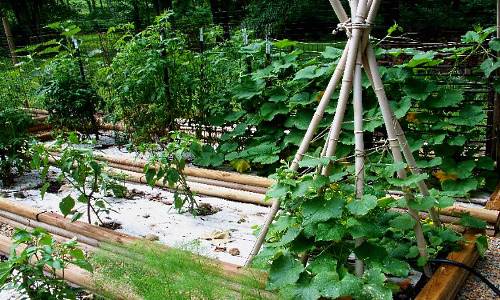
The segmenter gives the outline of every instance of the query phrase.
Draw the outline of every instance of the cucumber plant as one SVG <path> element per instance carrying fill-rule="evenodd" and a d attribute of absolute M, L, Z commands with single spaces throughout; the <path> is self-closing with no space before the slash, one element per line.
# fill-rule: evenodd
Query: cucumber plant
<path fill-rule="evenodd" d="M 366 175 L 365 195 L 360 199 L 356 198 L 354 184 L 354 168 L 343 169 L 341 161 L 335 160 L 335 171 L 328 177 L 311 172 L 302 174 L 292 171 L 286 166 L 281 167 L 276 174 L 277 183 L 268 191 L 267 197 L 280 200 L 282 209 L 268 233 L 266 246 L 252 263 L 269 271 L 268 288 L 278 291 L 284 299 L 303 299 L 336 298 L 348 296 L 358 299 L 393 299 L 393 294 L 400 289 L 387 278 L 406 278 L 412 269 L 421 270 L 428 260 L 460 248 L 463 239 L 461 235 L 446 227 L 438 227 L 429 220 L 424 220 L 422 227 L 427 244 L 426 256 L 420 256 L 413 229 L 416 221 L 402 209 L 406 206 L 406 199 L 386 195 L 386 190 L 397 187 L 415 192 L 419 176 L 412 175 L 405 179 L 392 179 L 398 166 L 387 161 L 377 162 Z M 445 193 L 432 189 L 428 197 L 417 196 L 409 202 L 410 207 L 419 210 L 426 210 L 433 206 L 443 208 L 453 204 L 453 199 Z M 310 157 L 301 162 L 302 168 L 328 164 L 329 160 Z M 461 224 L 484 229 L 485 223 L 464 215 Z M 361 276 L 355 276 L 354 259 L 353 255 L 364 262 L 365 269 Z M 484 250 L 486 246 L 484 236 L 480 236 L 478 248 Z M 356 243 L 361 238 L 362 244 Z"/>

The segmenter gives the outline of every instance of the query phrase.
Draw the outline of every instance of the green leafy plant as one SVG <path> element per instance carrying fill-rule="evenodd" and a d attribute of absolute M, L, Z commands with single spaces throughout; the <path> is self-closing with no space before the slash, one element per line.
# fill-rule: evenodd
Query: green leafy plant
<path fill-rule="evenodd" d="M 86 77 L 83 62 L 78 43 L 80 42 L 74 37 L 80 30 L 77 26 L 70 24 L 55 23 L 49 25 L 49 28 L 56 29 L 61 31 L 62 40 L 58 42 L 54 40 L 44 43 L 43 48 L 39 50 L 38 55 L 56 52 L 57 56 L 51 59 L 44 65 L 40 79 L 41 83 L 39 90 L 39 94 L 43 101 L 44 107 L 49 111 L 49 122 L 59 128 L 81 132 L 87 134 L 93 133 L 98 135 L 98 124 L 95 116 L 97 109 L 102 103 L 102 99 L 98 94 Z"/>
<path fill-rule="evenodd" d="M 187 158 L 190 153 L 199 151 L 200 145 L 198 141 L 192 136 L 177 132 L 173 132 L 168 139 L 167 137 L 168 144 L 161 146 L 157 144 L 151 145 L 142 145 L 142 151 L 148 150 L 150 157 L 144 168 L 147 183 L 151 186 L 154 186 L 156 182 L 160 181 L 167 185 L 174 190 L 174 206 L 180 213 L 186 205 L 189 212 L 196 215 L 198 206 L 195 195 L 191 190 L 187 182 L 186 176 L 183 171 L 187 163 Z"/>
<path fill-rule="evenodd" d="M 0 108 L 0 126 L 3 130 L 0 130 L 0 181 L 5 185 L 11 184 L 13 180 L 13 173 L 16 172 L 20 174 L 28 168 L 29 168 L 29 159 L 28 150 L 30 137 L 29 136 L 28 129 L 33 123 L 30 116 L 20 109 L 8 107 Z"/>
<path fill-rule="evenodd" d="M 208 139 L 215 139 L 215 133 L 210 125 L 217 125 L 227 110 L 225 98 L 229 87 L 237 78 L 242 69 L 239 50 L 241 41 L 240 36 L 219 45 L 215 42 L 220 33 L 216 29 L 208 28 L 204 29 L 205 48 L 203 52 L 192 51 L 188 36 L 180 31 L 177 22 L 175 28 L 171 25 L 172 13 L 167 13 L 157 18 L 154 24 L 138 34 L 127 36 L 126 42 L 119 42 L 117 49 L 117 53 L 109 67 L 104 69 L 100 74 L 103 84 L 111 91 L 107 97 L 107 104 L 111 120 L 123 122 L 127 132 L 135 143 L 158 141 L 170 132 L 181 128 L 179 123 L 190 119 L 197 135 L 201 138 L 204 131 L 208 132 Z"/>
<path fill-rule="evenodd" d="M 283 298 L 289 299 L 296 298 L 301 299 L 336 298 L 344 296 L 350 296 L 356 299 L 392 299 L 392 293 L 398 291 L 398 287 L 389 283 L 386 277 L 396 277 L 405 278 L 411 269 L 421 270 L 429 259 L 459 248 L 463 239 L 460 235 L 448 228 L 435 226 L 431 220 L 424 220 L 422 228 L 427 243 L 426 256 L 421 256 L 413 229 L 417 221 L 409 215 L 402 212 L 406 204 L 405 199 L 387 196 L 385 191 L 394 185 L 414 191 L 419 180 L 411 176 L 404 180 L 395 181 L 391 178 L 397 167 L 387 163 L 378 163 L 366 170 L 379 170 L 384 169 L 383 173 L 373 171 L 367 172 L 364 196 L 360 199 L 355 198 L 354 171 L 353 167 L 342 170 L 340 160 L 332 159 L 336 171 L 328 177 L 312 173 L 301 175 L 290 170 L 285 165 L 277 171 L 277 182 L 268 192 L 267 197 L 281 200 L 282 210 L 268 232 L 266 246 L 254 261 L 255 265 L 269 270 L 268 288 L 279 291 Z M 430 197 L 424 198 L 418 196 L 409 202 L 411 208 L 425 210 L 432 206 L 445 207 L 452 205 L 454 201 L 445 194 L 433 189 Z M 364 263 L 364 274 L 356 277 L 353 261 L 349 258 L 353 254 Z M 316 158 L 306 158 L 301 165 L 314 166 L 329 163 Z M 476 226 L 485 225 L 469 216 L 460 223 L 466 226 Z"/>
<path fill-rule="evenodd" d="M 16 229 L 13 238 L 13 247 L 8 260 L 0 263 L 0 288 L 11 286 L 23 293 L 30 299 L 34 300 L 43 299 L 76 299 L 76 290 L 68 285 L 64 280 L 64 270 L 70 265 L 77 266 L 92 273 L 93 269 L 87 260 L 83 251 L 79 248 L 75 239 L 62 243 L 56 242 L 52 236 L 42 228 L 36 228 L 31 231 L 20 229 Z"/>
<path fill-rule="evenodd" d="M 187 90 L 192 88 L 186 79 L 191 75 L 190 67 L 186 62 L 192 58 L 192 54 L 185 49 L 185 41 L 182 35 L 172 29 L 168 21 L 169 13 L 158 19 L 158 23 L 135 36 L 120 48 L 108 71 L 108 83 L 115 92 L 108 103 L 115 119 L 124 122 L 127 131 L 136 142 L 158 141 L 170 131 L 177 129 L 176 118 L 184 116 L 192 107 L 192 102 L 184 96 Z"/>
<path fill-rule="evenodd" d="M 70 133 L 67 140 L 59 138 L 54 146 L 48 147 L 39 144 L 32 147 L 32 166 L 36 169 L 41 170 L 41 176 L 44 183 L 41 190 L 42 199 L 47 189 L 50 185 L 47 178 L 49 167 L 52 165 L 60 170 L 60 174 L 56 177 L 59 182 L 67 182 L 75 189 L 78 194 L 76 199 L 70 194 L 64 197 L 59 204 L 60 211 L 65 216 L 72 215 L 72 221 L 80 219 L 83 215 L 81 209 L 83 208 L 86 212 L 88 223 L 92 224 L 92 213 L 96 216 L 100 224 L 104 223 L 100 217 L 101 213 L 108 213 L 112 210 L 109 204 L 104 197 L 109 194 L 119 197 L 123 197 L 127 189 L 117 181 L 105 173 L 105 165 L 94 158 L 92 149 L 87 149 L 77 146 L 80 142 L 76 134 Z M 83 204 L 83 207 L 77 208 L 78 203 Z"/>
<path fill-rule="evenodd" d="M 487 140 L 485 107 L 486 101 L 485 94 L 471 93 L 463 87 L 473 82 L 484 83 L 485 79 L 476 61 L 491 58 L 492 50 L 497 47 L 493 38 L 487 50 L 484 45 L 491 36 L 492 29 L 479 27 L 463 36 L 464 47 L 438 49 L 434 51 L 423 51 L 412 49 L 377 49 L 377 56 L 389 63 L 379 67 L 391 105 L 405 132 L 412 150 L 418 161 L 418 166 L 432 176 L 427 180 L 432 187 L 446 191 L 450 195 L 467 197 L 471 191 L 494 188 L 497 176 L 493 171 L 494 162 L 483 154 L 479 140 Z M 231 99 L 226 102 L 227 111 L 224 116 L 224 121 L 216 124 L 233 128 L 221 135 L 216 148 L 204 147 L 201 159 L 193 161 L 202 165 L 220 165 L 224 161 L 239 169 L 241 165 L 263 174 L 272 174 L 281 160 L 289 160 L 296 152 L 326 85 L 343 50 L 328 45 L 322 53 L 304 53 L 295 41 L 275 41 L 271 62 L 267 63 L 263 60 L 265 44 L 262 40 L 241 48 L 241 52 L 252 57 L 253 72 L 241 74 L 239 82 L 231 90 Z M 382 116 L 368 79 L 363 77 L 364 112 L 363 117 L 368 151 L 381 150 L 375 137 L 385 137 Z M 352 110 L 348 107 L 338 145 L 338 157 L 346 157 L 353 154 L 353 123 Z M 318 127 L 318 137 L 313 140 L 310 149 L 310 155 L 315 156 L 323 145 L 328 126 L 332 119 L 338 94 L 334 93 L 330 104 L 325 113 L 325 117 Z M 433 71 L 435 67 L 443 68 L 450 73 L 438 75 Z M 473 73 L 468 75 L 460 73 L 461 68 L 472 68 Z M 378 151 L 381 156 L 387 155 L 387 151 Z M 446 76 L 446 83 L 442 83 L 442 76 Z"/>

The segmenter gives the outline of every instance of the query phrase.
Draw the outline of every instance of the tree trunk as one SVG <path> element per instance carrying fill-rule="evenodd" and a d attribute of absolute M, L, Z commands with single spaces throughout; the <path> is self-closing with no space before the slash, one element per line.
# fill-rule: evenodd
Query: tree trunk
<path fill-rule="evenodd" d="M 138 0 L 132 0 L 133 12 L 133 20 L 136 32 L 139 32 L 141 27 L 140 15 L 139 6 Z"/>

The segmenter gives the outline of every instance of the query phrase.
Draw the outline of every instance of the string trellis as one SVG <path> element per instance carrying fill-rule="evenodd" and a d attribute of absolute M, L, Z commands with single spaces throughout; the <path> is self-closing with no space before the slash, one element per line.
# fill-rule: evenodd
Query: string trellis
<path fill-rule="evenodd" d="M 339 0 L 329 0 L 332 7 L 340 22 L 336 31 L 343 31 L 347 34 L 348 40 L 334 72 L 317 107 L 315 112 L 290 168 L 296 172 L 299 167 L 299 163 L 306 153 L 313 139 L 317 128 L 329 103 L 334 91 L 341 80 L 340 92 L 333 120 L 328 132 L 325 144 L 321 153 L 321 157 L 334 157 L 347 105 L 351 94 L 354 114 L 355 164 L 355 176 L 356 198 L 361 199 L 363 195 L 366 151 L 363 142 L 363 127 L 362 74 L 363 70 L 370 81 L 381 111 L 387 134 L 387 142 L 395 164 L 406 162 L 411 173 L 418 175 L 420 171 L 399 122 L 391 108 L 382 82 L 373 48 L 369 39 L 370 32 L 378 10 L 381 0 L 349 0 L 351 19 L 347 14 Z M 260 249 L 271 224 L 280 208 L 279 200 L 274 200 L 270 213 L 263 226 L 248 260 L 247 265 L 251 262 Z M 408 214 L 416 221 L 414 229 L 420 256 L 427 257 L 427 248 L 417 210 L 407 206 Z M 417 183 L 420 193 L 424 196 L 428 196 L 429 192 L 426 184 L 423 180 Z M 435 225 L 440 226 L 439 216 L 434 207 L 428 211 Z M 357 260 L 355 266 L 355 272 L 359 275 L 363 273 L 363 264 L 361 260 Z M 331 171 L 331 163 L 326 166 L 320 167 L 321 174 L 328 176 Z M 403 189 L 404 195 L 407 204 L 414 197 L 408 189 Z M 402 179 L 407 178 L 407 172 L 405 168 L 400 168 L 397 172 L 397 176 Z M 355 241 L 358 246 L 363 243 L 362 238 Z M 429 269 L 425 267 L 425 273 L 429 276 Z"/>

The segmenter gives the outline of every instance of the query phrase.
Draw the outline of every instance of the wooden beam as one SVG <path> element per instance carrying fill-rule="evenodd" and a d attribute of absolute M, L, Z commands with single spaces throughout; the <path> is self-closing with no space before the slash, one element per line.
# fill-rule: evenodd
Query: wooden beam
<path fill-rule="evenodd" d="M 469 272 L 459 267 L 448 265 L 440 265 L 434 274 L 417 296 L 415 300 L 448 300 L 455 299 L 456 295 L 461 288 L 465 280 L 469 274 Z M 447 257 L 447 259 L 462 263 L 472 267 L 478 259 L 479 255 L 475 245 L 475 236 L 471 234 L 466 234 L 465 237 L 466 243 L 461 251 L 455 252 L 451 252 Z"/>

